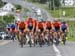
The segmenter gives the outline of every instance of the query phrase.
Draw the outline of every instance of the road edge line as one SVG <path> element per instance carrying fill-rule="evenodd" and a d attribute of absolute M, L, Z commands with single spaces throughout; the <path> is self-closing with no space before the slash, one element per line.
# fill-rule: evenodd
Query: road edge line
<path fill-rule="evenodd" d="M 56 44 L 53 44 L 53 48 L 56 53 L 56 56 L 62 56 L 60 52 L 56 46 L 54 45 Z"/>

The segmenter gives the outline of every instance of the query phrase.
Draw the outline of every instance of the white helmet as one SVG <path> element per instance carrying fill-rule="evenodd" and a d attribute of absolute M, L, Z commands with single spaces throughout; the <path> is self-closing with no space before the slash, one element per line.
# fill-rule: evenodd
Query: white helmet
<path fill-rule="evenodd" d="M 16 21 L 20 21 L 19 17 L 17 20 L 16 18 Z"/>

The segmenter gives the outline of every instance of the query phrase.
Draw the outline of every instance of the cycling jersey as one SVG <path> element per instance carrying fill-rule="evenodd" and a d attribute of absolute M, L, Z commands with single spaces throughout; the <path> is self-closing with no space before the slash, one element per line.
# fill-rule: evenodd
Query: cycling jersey
<path fill-rule="evenodd" d="M 69 26 L 66 24 L 61 24 L 61 28 L 64 33 L 67 28 Z"/>
<path fill-rule="evenodd" d="M 40 28 L 44 28 L 44 23 L 42 22 L 38 22 L 38 26 L 39 30 Z"/>
<path fill-rule="evenodd" d="M 52 28 L 52 22 L 46 22 L 46 29 L 51 30 Z"/>
<path fill-rule="evenodd" d="M 54 22 L 53 25 L 55 27 L 60 27 L 61 23 L 60 25 L 60 22 Z"/>
<path fill-rule="evenodd" d="M 24 32 L 25 27 L 26 29 L 26 24 L 24 22 L 20 22 L 19 25 L 19 30 L 22 32 Z"/>
<path fill-rule="evenodd" d="M 55 31 L 59 31 L 60 29 L 60 24 L 61 26 L 60 22 L 56 21 L 58 22 L 54 22 L 53 25 L 55 29 Z"/>
<path fill-rule="evenodd" d="M 25 28 L 25 23 L 24 22 L 20 22 L 19 24 L 19 28 Z"/>
<path fill-rule="evenodd" d="M 38 22 L 38 25 L 37 23 L 38 28 L 41 32 L 41 34 L 44 30 L 44 23 L 42 22 Z"/>
<path fill-rule="evenodd" d="M 28 29 L 30 30 L 34 29 L 32 28 L 35 27 L 35 20 L 33 19 L 29 19 L 25 22 L 27 22 Z"/>
<path fill-rule="evenodd" d="M 16 27 L 16 25 L 15 24 L 11 24 L 11 31 L 14 32 Z"/>

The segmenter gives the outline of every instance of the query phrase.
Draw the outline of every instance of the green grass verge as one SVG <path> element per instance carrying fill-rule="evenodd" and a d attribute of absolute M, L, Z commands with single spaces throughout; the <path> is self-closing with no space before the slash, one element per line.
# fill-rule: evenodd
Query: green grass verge
<path fill-rule="evenodd" d="M 70 18 L 75 18 L 75 7 L 64 7 L 59 10 L 58 9 L 53 11 L 51 10 L 46 9 L 50 12 L 48 13 L 52 13 L 51 14 L 54 18 L 58 17 L 56 18 L 61 17 L 63 16 L 63 12 L 64 10 L 66 14 L 65 17 Z"/>
<path fill-rule="evenodd" d="M 68 39 L 66 40 L 71 41 L 75 41 L 75 21 L 67 21 L 67 22 L 69 26 L 69 28 Z"/>
<path fill-rule="evenodd" d="M 36 6 L 40 6 L 38 7 L 43 8 L 47 10 L 50 14 L 51 15 L 55 18 L 58 18 L 63 16 L 63 11 L 67 12 L 66 13 L 65 17 L 69 18 L 73 18 L 71 17 L 75 18 L 75 7 L 64 7 L 60 9 L 52 10 L 50 10 L 47 4 L 42 4 L 35 2 L 37 3 L 32 3 L 36 5 Z"/>

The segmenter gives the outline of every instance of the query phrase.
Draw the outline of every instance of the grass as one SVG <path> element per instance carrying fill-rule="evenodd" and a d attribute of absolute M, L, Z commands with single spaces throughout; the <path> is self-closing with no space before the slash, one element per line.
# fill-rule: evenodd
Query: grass
<path fill-rule="evenodd" d="M 67 22 L 69 26 L 69 28 L 68 39 L 66 40 L 71 41 L 75 41 L 75 21 L 67 21 Z"/>
<path fill-rule="evenodd" d="M 75 7 L 64 7 L 60 9 L 52 10 L 50 10 L 47 4 L 42 4 L 35 2 L 37 3 L 32 3 L 36 5 L 36 6 L 40 6 L 38 7 L 43 8 L 47 10 L 50 14 L 51 15 L 55 18 L 58 18 L 63 16 L 63 11 L 65 11 L 66 15 L 65 14 L 65 18 L 75 18 Z"/>
<path fill-rule="evenodd" d="M 62 8 L 58 10 L 58 9 L 53 11 L 51 10 L 46 9 L 50 12 L 48 13 L 52 13 L 51 14 L 54 18 L 58 18 L 63 16 L 63 11 L 65 11 L 65 15 L 66 13 L 65 17 L 70 18 L 75 18 L 75 7 L 64 7 Z"/>

